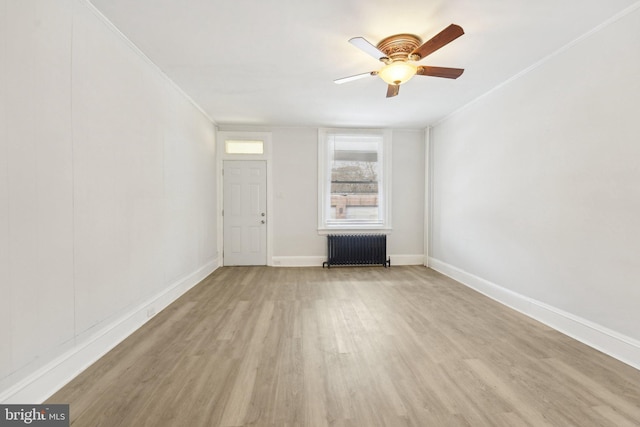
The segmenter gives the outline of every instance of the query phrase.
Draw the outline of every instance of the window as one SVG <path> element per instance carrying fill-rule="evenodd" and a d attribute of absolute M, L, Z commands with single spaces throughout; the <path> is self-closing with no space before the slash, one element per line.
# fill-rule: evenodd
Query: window
<path fill-rule="evenodd" d="M 264 154 L 264 141 L 260 140 L 225 140 L 225 154 Z"/>
<path fill-rule="evenodd" d="M 322 129 L 319 132 L 319 222 L 318 227 L 321 232 L 339 229 L 349 230 L 366 229 L 390 229 L 390 156 L 390 131 L 377 130 Z"/>
<path fill-rule="evenodd" d="M 222 131 L 218 130 L 216 134 L 216 148 L 219 159 L 226 160 L 259 160 L 271 158 L 271 132 L 241 131 Z"/>

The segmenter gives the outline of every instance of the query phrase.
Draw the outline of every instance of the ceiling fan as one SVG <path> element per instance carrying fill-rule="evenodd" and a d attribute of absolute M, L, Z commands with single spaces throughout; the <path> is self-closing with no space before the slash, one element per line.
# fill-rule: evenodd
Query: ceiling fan
<path fill-rule="evenodd" d="M 387 98 L 398 95 L 400 85 L 404 84 L 415 75 L 429 76 L 456 79 L 463 73 L 464 69 L 456 68 L 421 66 L 414 64 L 464 34 L 463 28 L 455 24 L 451 24 L 439 33 L 424 43 L 418 36 L 410 34 L 400 34 L 391 36 L 382 40 L 375 46 L 362 37 L 354 37 L 348 41 L 352 44 L 385 64 L 383 68 L 379 70 L 355 75 L 334 80 L 337 85 L 370 76 L 380 76 L 388 85 Z"/>

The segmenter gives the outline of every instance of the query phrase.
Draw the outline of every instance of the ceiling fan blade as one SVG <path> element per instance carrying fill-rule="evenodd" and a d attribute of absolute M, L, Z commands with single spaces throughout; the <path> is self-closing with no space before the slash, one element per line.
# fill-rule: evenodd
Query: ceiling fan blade
<path fill-rule="evenodd" d="M 373 70 L 372 72 L 368 72 L 350 76 L 341 78 L 334 80 L 334 83 L 339 84 L 341 84 L 356 80 L 374 75 L 377 73 Z"/>
<path fill-rule="evenodd" d="M 362 37 L 354 37 L 349 40 L 349 42 L 364 52 L 368 54 L 378 60 L 380 60 L 387 57 L 385 53 L 381 51 L 375 46 Z"/>
<path fill-rule="evenodd" d="M 399 94 L 399 87 L 401 86 L 397 85 L 389 84 L 386 96 L 388 98 L 396 96 Z"/>
<path fill-rule="evenodd" d="M 439 67 L 423 66 L 419 66 L 416 74 L 419 75 L 438 77 L 453 79 L 457 79 L 464 71 L 464 69 L 455 68 Z"/>
<path fill-rule="evenodd" d="M 419 57 L 417 60 L 424 58 L 464 34 L 464 30 L 459 26 L 455 24 L 452 24 L 414 50 L 411 54 Z"/>

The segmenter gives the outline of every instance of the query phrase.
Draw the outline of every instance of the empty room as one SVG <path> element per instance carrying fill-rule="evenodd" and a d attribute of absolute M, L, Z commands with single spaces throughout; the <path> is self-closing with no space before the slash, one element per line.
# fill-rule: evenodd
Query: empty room
<path fill-rule="evenodd" d="M 99 426 L 640 426 L 640 126 L 640 0 L 501 1 L 497 0 L 370 1 L 216 0 L 0 0 L 0 425 Z"/>

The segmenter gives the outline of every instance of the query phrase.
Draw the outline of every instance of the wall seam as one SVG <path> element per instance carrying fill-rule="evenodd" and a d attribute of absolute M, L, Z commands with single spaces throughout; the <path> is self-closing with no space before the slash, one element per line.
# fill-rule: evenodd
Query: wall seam
<path fill-rule="evenodd" d="M 71 146 L 71 204 L 72 210 L 71 214 L 72 230 L 72 278 L 73 300 L 73 346 L 77 345 L 78 330 L 77 325 L 77 304 L 76 299 L 77 295 L 76 282 L 76 217 L 75 194 L 76 196 L 75 185 L 76 181 L 75 176 L 75 145 L 76 141 L 74 129 L 74 104 L 73 100 L 74 96 L 73 84 L 74 80 L 74 63 L 75 53 L 74 49 L 76 14 L 76 7 L 72 4 L 71 28 L 70 37 L 70 49 L 69 90 L 69 106 L 70 110 L 69 119 Z"/>

